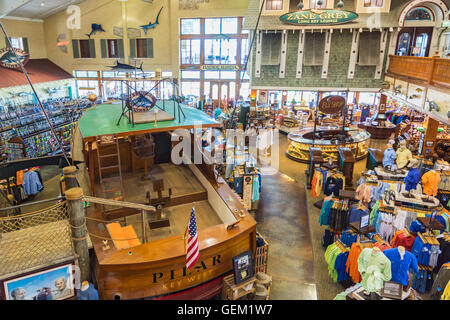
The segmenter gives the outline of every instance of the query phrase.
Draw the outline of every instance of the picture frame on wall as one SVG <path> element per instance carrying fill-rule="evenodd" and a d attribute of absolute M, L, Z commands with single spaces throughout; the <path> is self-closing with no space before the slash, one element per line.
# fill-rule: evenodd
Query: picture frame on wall
<path fill-rule="evenodd" d="M 249 279 L 254 276 L 254 269 L 252 256 L 252 252 L 249 250 L 237 256 L 233 257 L 233 265 L 235 284 L 238 284 L 243 282 Z"/>
<path fill-rule="evenodd" d="M 403 288 L 402 284 L 391 281 L 385 281 L 382 289 L 381 290 L 380 295 L 383 297 L 395 299 L 402 299 L 402 292 Z"/>
<path fill-rule="evenodd" d="M 57 266 L 43 269 L 30 273 L 1 281 L 2 299 L 7 300 L 66 300 L 72 298 L 76 295 L 74 284 L 75 280 L 74 274 L 75 270 L 74 269 L 75 265 L 73 261 Z"/>

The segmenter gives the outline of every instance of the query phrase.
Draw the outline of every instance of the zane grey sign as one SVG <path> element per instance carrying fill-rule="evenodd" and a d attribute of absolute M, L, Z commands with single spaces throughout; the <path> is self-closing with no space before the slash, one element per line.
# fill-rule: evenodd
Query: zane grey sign
<path fill-rule="evenodd" d="M 358 18 L 358 14 L 350 11 L 342 10 L 331 10 L 325 9 L 317 10 L 311 9 L 313 10 L 304 10 L 285 14 L 280 17 L 280 20 L 285 23 L 297 25 L 331 25 L 347 23 Z"/>
<path fill-rule="evenodd" d="M 326 114 L 336 114 L 340 112 L 344 109 L 346 102 L 345 98 L 340 96 L 334 95 L 336 96 L 328 96 L 319 101 L 318 110 Z"/>

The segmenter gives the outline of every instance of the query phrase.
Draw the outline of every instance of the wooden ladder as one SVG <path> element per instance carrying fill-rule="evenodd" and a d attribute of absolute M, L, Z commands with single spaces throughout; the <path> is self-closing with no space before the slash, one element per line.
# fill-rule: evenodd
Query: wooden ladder
<path fill-rule="evenodd" d="M 99 173 L 100 183 L 102 190 L 102 196 L 107 199 L 122 201 L 124 201 L 124 189 L 121 168 L 119 144 L 117 135 L 103 135 L 101 136 L 96 136 L 97 146 L 97 154 Z M 105 170 L 118 168 L 118 176 L 113 176 L 105 177 Z M 116 159 L 115 165 L 110 163 L 104 166 L 102 160 L 114 158 Z M 110 146 L 115 146 L 115 152 L 111 153 L 101 153 Z M 109 209 L 104 205 L 102 205 L 103 213 L 114 209 Z"/>

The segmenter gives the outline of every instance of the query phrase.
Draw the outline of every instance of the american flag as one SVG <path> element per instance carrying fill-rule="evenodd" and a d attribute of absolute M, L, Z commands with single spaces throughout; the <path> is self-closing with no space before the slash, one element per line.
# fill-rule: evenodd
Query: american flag
<path fill-rule="evenodd" d="M 190 219 L 188 223 L 188 230 L 189 234 L 187 246 L 186 257 L 186 263 L 187 269 L 194 267 L 199 258 L 199 252 L 197 234 L 197 227 L 195 214 L 195 210 L 196 209 L 192 208 Z"/>

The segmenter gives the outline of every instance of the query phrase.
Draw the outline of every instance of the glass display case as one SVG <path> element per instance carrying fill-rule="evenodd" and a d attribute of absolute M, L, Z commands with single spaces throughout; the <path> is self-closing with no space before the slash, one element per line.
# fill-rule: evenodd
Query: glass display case
<path fill-rule="evenodd" d="M 339 155 L 338 150 L 339 147 L 345 147 L 350 148 L 356 160 L 364 159 L 368 154 L 369 140 L 371 136 L 367 131 L 355 129 L 349 130 L 347 127 L 343 136 L 342 131 L 335 127 L 329 126 L 327 127 L 316 127 L 316 138 L 313 140 L 313 128 L 311 127 L 305 128 L 288 134 L 289 144 L 286 153 L 289 158 L 296 161 L 307 163 L 309 162 L 309 148 L 312 147 L 320 148 L 324 159 L 327 162 L 330 157 L 336 163 Z"/>

